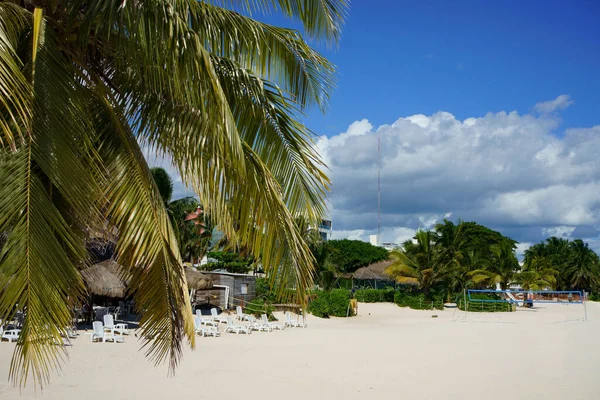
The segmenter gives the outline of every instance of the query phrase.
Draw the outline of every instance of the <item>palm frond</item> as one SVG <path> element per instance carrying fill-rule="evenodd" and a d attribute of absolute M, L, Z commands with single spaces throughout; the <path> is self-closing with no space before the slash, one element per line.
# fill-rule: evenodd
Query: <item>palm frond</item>
<path fill-rule="evenodd" d="M 97 158 L 87 137 L 91 127 L 80 118 L 85 112 L 87 89 L 75 78 L 79 75 L 72 67 L 54 33 L 42 19 L 38 8 L 29 23 L 30 39 L 35 46 L 23 53 L 29 61 L 30 68 L 35 77 L 28 86 L 28 97 L 36 100 L 29 105 L 32 111 L 31 118 L 26 124 L 30 129 L 22 144 L 17 144 L 16 150 L 3 150 L 4 167 L 0 176 L 0 230 L 9 233 L 0 258 L 0 275 L 11 282 L 0 282 L 0 287 L 7 287 L 0 300 L 0 319 L 5 319 L 17 308 L 25 313 L 22 331 L 11 362 L 10 378 L 17 383 L 24 385 L 29 375 L 39 384 L 46 383 L 51 369 L 59 365 L 62 354 L 56 342 L 63 343 L 60 335 L 71 324 L 71 311 L 69 305 L 83 296 L 83 284 L 78 269 L 86 256 L 83 238 L 85 229 L 95 223 L 98 212 L 92 201 L 99 193 L 96 183 L 98 170 L 90 166 Z"/>
<path fill-rule="evenodd" d="M 293 18 L 302 22 L 307 33 L 313 38 L 337 42 L 339 41 L 342 28 L 349 11 L 350 4 L 350 0 L 208 0 L 207 2 L 219 5 L 228 6 L 232 6 L 240 9 L 240 11 L 249 13 L 258 12 L 268 13 L 274 8 L 281 11 L 286 16 Z"/>
<path fill-rule="evenodd" d="M 186 336 L 193 348 L 194 342 L 193 323 L 185 274 L 176 239 L 161 196 L 137 142 L 125 118 L 117 114 L 117 109 L 108 99 L 104 99 L 104 109 L 98 109 L 98 126 L 106 127 L 99 139 L 101 152 L 110 180 L 106 190 L 107 214 L 119 231 L 119 240 L 116 251 L 118 260 L 125 268 L 136 303 L 137 310 L 141 312 L 140 329 L 147 355 L 157 363 L 167 359 L 173 372 L 182 354 L 182 341 Z"/>

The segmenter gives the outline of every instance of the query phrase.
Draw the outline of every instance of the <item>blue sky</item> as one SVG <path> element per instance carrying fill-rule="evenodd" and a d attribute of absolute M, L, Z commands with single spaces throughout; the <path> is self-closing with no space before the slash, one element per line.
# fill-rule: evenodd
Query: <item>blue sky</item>
<path fill-rule="evenodd" d="M 577 103 L 561 115 L 565 126 L 589 126 L 600 122 L 600 81 L 598 74 L 600 67 L 600 3 L 591 1 L 409 1 L 374 0 L 370 1 L 354 1 L 338 51 L 323 51 L 339 68 L 339 89 L 333 94 L 329 113 L 325 117 L 314 111 L 305 122 L 319 134 L 331 135 L 343 132 L 348 125 L 358 118 L 367 118 L 376 126 L 392 121 L 400 116 L 421 113 L 428 115 L 439 110 L 451 112 L 459 119 L 499 110 L 515 110 L 525 114 L 537 101 L 553 98 L 562 93 L 568 93 Z"/>

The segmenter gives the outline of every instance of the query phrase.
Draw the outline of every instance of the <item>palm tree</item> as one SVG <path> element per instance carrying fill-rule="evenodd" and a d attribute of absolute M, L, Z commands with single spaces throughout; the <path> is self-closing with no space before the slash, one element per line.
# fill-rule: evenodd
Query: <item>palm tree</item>
<path fill-rule="evenodd" d="M 568 284 L 570 289 L 582 289 L 590 292 L 592 289 L 600 284 L 600 261 L 598 256 L 593 250 L 588 247 L 588 244 L 579 239 L 577 239 L 569 243 L 569 256 L 565 262 L 565 266 L 563 271 L 564 281 Z"/>
<path fill-rule="evenodd" d="M 390 253 L 390 257 L 394 262 L 390 266 L 386 268 L 385 272 L 399 283 L 418 285 L 423 291 L 426 298 L 429 299 L 431 289 L 436 284 L 444 280 L 458 265 L 456 260 L 448 257 L 449 248 L 443 248 L 436 246 L 437 234 L 431 231 L 424 231 L 420 230 L 415 234 L 416 244 L 409 240 L 403 244 L 401 250 L 395 250 Z"/>
<path fill-rule="evenodd" d="M 193 262 L 194 259 L 200 259 L 207 253 L 212 236 L 212 227 L 197 199 L 189 196 L 172 201 L 173 185 L 172 179 L 165 169 L 159 167 L 151 168 L 152 175 L 164 203 L 172 225 L 183 261 Z"/>
<path fill-rule="evenodd" d="M 546 288 L 555 289 L 557 281 L 556 278 L 558 271 L 552 266 L 547 258 L 543 257 L 537 257 L 531 259 L 521 272 L 516 275 L 516 282 L 518 282 L 525 291 L 534 290 L 542 290 Z M 528 297 L 525 294 L 525 299 Z"/>
<path fill-rule="evenodd" d="M 167 155 L 187 186 L 194 190 L 214 223 L 232 240 L 248 246 L 272 275 L 295 283 L 301 302 L 311 281 L 312 255 L 295 228 L 293 216 L 301 214 L 316 222 L 325 213 L 324 198 L 329 185 L 322 162 L 313 147 L 313 135 L 299 120 L 302 111 L 315 104 L 325 111 L 335 75 L 333 66 L 306 43 L 298 31 L 271 26 L 248 17 L 249 13 L 278 11 L 301 22 L 307 35 L 319 42 L 337 43 L 349 1 L 306 2 L 298 0 L 233 1 L 159 0 L 152 2 L 97 0 L 54 1 L 50 2 L 0 2 L 0 50 L 0 232 L 8 232 L 0 257 L 0 287 L 7 287 L 0 302 L 0 319 L 10 317 L 16 306 L 27 311 L 20 339 L 11 361 L 10 376 L 22 385 L 31 371 L 37 383 L 47 382 L 50 369 L 58 364 L 61 352 L 54 344 L 70 321 L 70 305 L 86 291 L 79 271 L 86 261 L 85 239 L 103 226 L 120 232 L 116 258 L 123 267 L 141 316 L 140 329 L 147 355 L 157 362 L 168 358 L 171 369 L 177 365 L 185 338 L 194 345 L 193 324 L 180 252 L 166 210 L 141 150 Z"/>

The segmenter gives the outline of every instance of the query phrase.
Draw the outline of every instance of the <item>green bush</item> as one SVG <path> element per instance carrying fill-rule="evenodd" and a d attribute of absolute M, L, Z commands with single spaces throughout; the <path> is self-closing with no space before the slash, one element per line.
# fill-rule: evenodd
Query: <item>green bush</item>
<path fill-rule="evenodd" d="M 319 291 L 313 294 L 313 298 L 310 301 L 308 305 L 308 312 L 318 317 L 323 318 L 329 318 L 329 292 Z"/>
<path fill-rule="evenodd" d="M 591 301 L 600 302 L 600 293 L 593 293 L 588 296 L 588 300 Z"/>
<path fill-rule="evenodd" d="M 358 302 L 363 302 L 367 303 L 384 302 L 394 302 L 394 297 L 396 290 L 389 288 L 387 289 L 362 289 L 356 290 L 354 295 Z"/>
<path fill-rule="evenodd" d="M 349 309 L 349 304 L 351 296 L 351 292 L 344 289 L 335 289 L 330 291 L 314 291 L 308 305 L 308 312 L 318 317 L 327 318 L 330 316 L 342 317 L 346 317 L 349 310 L 349 314 L 349 316 L 354 315 L 352 309 Z"/>
<path fill-rule="evenodd" d="M 256 298 L 249 302 L 248 302 L 244 308 L 244 312 L 247 314 L 250 314 L 260 319 L 261 314 L 265 314 L 271 319 L 273 318 L 272 313 L 273 315 L 274 308 L 271 303 L 261 298 Z"/>
<path fill-rule="evenodd" d="M 434 309 L 443 310 L 444 301 L 442 296 L 437 294 L 431 294 L 430 299 L 426 299 L 424 294 L 420 293 L 414 294 L 397 291 L 394 296 L 394 303 L 401 307 L 408 307 L 412 309 L 423 310 L 429 310 Z"/>

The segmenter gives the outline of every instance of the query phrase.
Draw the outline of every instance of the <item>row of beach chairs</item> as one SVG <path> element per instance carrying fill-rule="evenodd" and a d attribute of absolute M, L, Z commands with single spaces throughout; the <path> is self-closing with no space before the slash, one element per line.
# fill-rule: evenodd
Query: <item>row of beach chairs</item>
<path fill-rule="evenodd" d="M 250 334 L 254 331 L 261 331 L 270 332 L 274 330 L 283 330 L 287 327 L 307 327 L 304 323 L 300 322 L 298 318 L 294 319 L 289 311 L 284 314 L 286 318 L 284 324 L 273 321 L 269 321 L 266 314 L 262 314 L 260 320 L 252 315 L 243 313 L 242 307 L 237 305 L 236 310 L 235 318 L 240 321 L 247 321 L 249 324 L 241 324 L 234 322 L 234 318 L 230 315 L 218 314 L 217 308 L 211 308 L 211 316 L 203 316 L 200 310 L 196 310 L 196 315 L 194 320 L 195 332 L 203 337 L 210 336 L 216 337 L 220 336 L 219 324 L 222 323 L 226 324 L 225 332 Z"/>

